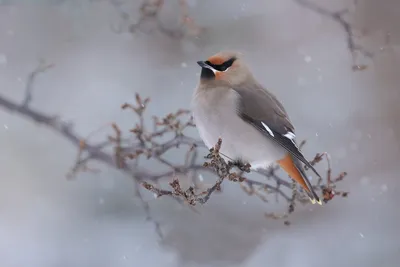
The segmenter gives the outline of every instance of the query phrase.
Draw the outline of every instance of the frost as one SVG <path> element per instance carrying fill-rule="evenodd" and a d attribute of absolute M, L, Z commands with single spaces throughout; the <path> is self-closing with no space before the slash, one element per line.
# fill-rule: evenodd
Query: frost
<path fill-rule="evenodd" d="M 6 65 L 7 63 L 7 56 L 4 54 L 0 54 L 0 65 Z"/>

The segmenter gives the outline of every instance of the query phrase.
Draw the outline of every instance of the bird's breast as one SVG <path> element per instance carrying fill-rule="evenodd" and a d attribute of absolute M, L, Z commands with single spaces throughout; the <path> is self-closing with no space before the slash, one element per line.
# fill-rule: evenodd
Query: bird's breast
<path fill-rule="evenodd" d="M 215 92 L 204 90 L 195 94 L 192 103 L 192 108 L 194 120 L 200 136 L 203 141 L 208 148 L 212 147 L 217 143 L 218 138 L 222 138 L 222 142 L 221 153 L 226 156 L 228 160 L 240 160 L 259 165 L 268 165 L 284 156 L 284 150 L 271 141 L 252 126 L 244 121 L 238 116 L 237 111 L 239 96 L 234 90 Z"/>
<path fill-rule="evenodd" d="M 223 94 L 219 92 L 202 91 L 195 95 L 192 108 L 195 122 L 201 138 L 202 138 L 208 148 L 213 147 L 217 142 L 219 137 L 223 138 L 225 134 L 231 127 L 231 123 L 234 123 L 236 112 L 236 105 L 237 97 L 232 93 L 227 92 Z"/>

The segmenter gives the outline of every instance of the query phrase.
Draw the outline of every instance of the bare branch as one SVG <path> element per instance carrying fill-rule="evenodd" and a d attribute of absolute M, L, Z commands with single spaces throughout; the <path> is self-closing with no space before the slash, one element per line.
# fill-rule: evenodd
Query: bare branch
<path fill-rule="evenodd" d="M 188 6 L 186 0 L 176 0 L 180 10 L 180 25 L 177 30 L 173 30 L 166 28 L 164 24 L 160 21 L 159 16 L 161 11 L 164 6 L 164 0 L 143 0 L 139 12 L 139 18 L 135 23 L 131 23 L 129 27 L 129 32 L 133 33 L 142 29 L 142 25 L 147 22 L 155 22 L 158 30 L 164 34 L 173 38 L 179 39 L 188 36 L 197 36 L 201 33 L 203 29 L 197 25 L 189 14 Z M 122 7 L 122 3 L 117 0 L 110 0 L 110 2 L 115 8 L 119 14 L 123 23 L 125 24 L 130 23 L 131 17 Z M 121 32 L 121 29 L 115 29 L 116 32 Z"/>
<path fill-rule="evenodd" d="M 203 143 L 185 135 L 185 129 L 195 126 L 189 111 L 181 109 L 162 118 L 154 117 L 151 130 L 149 130 L 144 119 L 144 114 L 151 98 L 143 98 L 137 93 L 135 103 L 121 105 L 122 109 L 131 111 L 137 118 L 138 122 L 127 134 L 135 138 L 125 138 L 122 130 L 114 123 L 110 123 L 93 132 L 84 139 L 75 132 L 71 123 L 67 123 L 57 116 L 51 116 L 33 109 L 28 105 L 17 104 L 0 95 L 0 108 L 37 123 L 59 134 L 77 148 L 77 154 L 75 162 L 67 176 L 69 178 L 75 177 L 80 171 L 98 171 L 87 166 L 93 161 L 100 162 L 109 167 L 118 169 L 133 179 L 136 186 L 135 193 L 141 202 L 149 220 L 153 221 L 157 233 L 162 236 L 160 225 L 150 214 L 149 205 L 144 200 L 138 186 L 140 184 L 146 189 L 154 193 L 159 197 L 164 196 L 171 196 L 180 203 L 187 203 L 191 208 L 197 204 L 205 204 L 215 192 L 220 192 L 224 181 L 239 183 L 246 194 L 255 195 L 266 203 L 272 194 L 276 200 L 282 199 L 288 203 L 287 215 L 293 212 L 298 203 L 305 204 L 309 203 L 305 193 L 297 188 L 297 184 L 280 177 L 276 174 L 277 168 L 273 167 L 266 171 L 256 171 L 266 179 L 262 182 L 247 178 L 243 175 L 250 172 L 250 165 L 239 162 L 226 162 L 220 154 L 220 149 L 223 144 L 223 140 L 218 140 L 217 144 L 209 151 L 204 164 L 196 164 L 200 150 L 204 148 Z M 316 191 L 321 191 L 325 202 L 329 201 L 336 195 L 346 197 L 348 193 L 335 190 L 336 184 L 347 175 L 343 172 L 333 179 L 328 154 L 324 153 L 316 155 L 311 162 L 312 166 L 325 158 L 329 161 L 326 182 L 320 180 L 314 187 Z M 175 164 L 167 160 L 164 156 L 169 150 L 182 148 L 187 150 L 182 164 Z M 101 132 L 107 125 L 114 133 L 106 140 L 93 145 L 89 137 Z M 167 170 L 160 172 L 145 169 L 141 166 L 140 161 L 152 159 L 165 166 Z M 200 172 L 205 172 L 217 178 L 211 186 L 200 185 L 204 181 L 195 181 L 195 177 Z M 162 189 L 159 185 L 160 180 L 173 178 L 169 189 Z M 188 188 L 183 188 L 178 177 L 189 177 L 191 182 Z M 34 78 L 29 79 L 32 88 L 35 75 L 30 75 Z M 114 147 L 113 151 L 105 151 L 109 146 Z M 292 191 L 291 196 L 284 191 Z M 304 145 L 303 141 L 300 146 Z"/>
<path fill-rule="evenodd" d="M 329 18 L 339 24 L 345 32 L 346 38 L 347 47 L 350 52 L 352 57 L 353 63 L 352 67 L 353 71 L 365 70 L 368 67 L 365 65 L 361 65 L 357 64 L 357 53 L 359 53 L 366 57 L 371 58 L 373 57 L 373 53 L 368 51 L 363 47 L 355 43 L 352 25 L 345 19 L 344 20 L 344 15 L 348 14 L 350 10 L 346 9 L 338 11 L 330 11 L 319 6 L 313 3 L 308 0 L 293 0 L 298 4 L 312 11 L 321 15 Z"/>
<path fill-rule="evenodd" d="M 43 61 L 40 61 L 40 63 L 35 70 L 30 73 L 27 80 L 25 92 L 25 97 L 21 105 L 21 107 L 25 107 L 29 105 L 32 100 L 32 93 L 35 80 L 38 75 L 45 72 L 54 66 L 54 64 L 47 64 Z"/>

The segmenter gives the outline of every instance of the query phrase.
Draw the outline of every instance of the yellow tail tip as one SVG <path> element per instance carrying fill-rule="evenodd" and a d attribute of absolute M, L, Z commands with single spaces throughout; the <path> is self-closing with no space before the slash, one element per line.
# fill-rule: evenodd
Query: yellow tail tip
<path fill-rule="evenodd" d="M 319 200 L 318 201 L 314 199 L 309 197 L 311 203 L 314 204 L 318 203 L 318 204 L 322 206 L 322 202 L 323 201 Z"/>

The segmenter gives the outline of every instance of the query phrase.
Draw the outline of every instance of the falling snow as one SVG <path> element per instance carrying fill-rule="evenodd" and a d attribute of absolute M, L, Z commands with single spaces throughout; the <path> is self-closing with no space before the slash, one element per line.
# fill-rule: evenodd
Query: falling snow
<path fill-rule="evenodd" d="M 312 61 L 312 58 L 309 56 L 305 56 L 304 59 L 305 62 L 308 63 Z"/>
<path fill-rule="evenodd" d="M 388 186 L 385 184 L 384 183 L 381 187 L 381 191 L 384 192 L 388 191 Z"/>
<path fill-rule="evenodd" d="M 199 174 L 198 177 L 199 181 L 202 181 L 200 182 L 204 181 L 204 178 L 202 174 Z"/>
<path fill-rule="evenodd" d="M 5 54 L 1 54 L 0 52 L 0 66 L 3 65 L 3 66 L 7 64 L 7 56 Z"/>
<path fill-rule="evenodd" d="M 276 204 L 272 194 L 269 203 L 264 203 L 253 196 L 251 204 L 243 200 L 248 198 L 236 183 L 224 182 L 223 192 L 207 205 L 196 207 L 197 213 L 172 200 L 154 199 L 152 193 L 144 195 L 149 201 L 151 216 L 160 222 L 165 238 L 160 243 L 155 236 L 153 225 L 146 223 L 142 204 L 135 196 L 130 178 L 119 172 L 107 172 L 108 166 L 87 165 L 100 170 L 100 174 L 82 173 L 73 181 L 65 181 L 64 175 L 76 157 L 76 147 L 42 125 L 38 125 L 15 113 L 0 111 L 3 128 L 3 171 L 6 176 L 0 196 L 8 201 L 1 209 L 0 235 L 6 255 L 0 259 L 0 266 L 44 266 L 48 263 L 75 263 L 76 267 L 106 265 L 111 262 L 114 267 L 131 266 L 260 266 L 267 261 L 270 266 L 293 267 L 305 262 L 310 266 L 334 267 L 347 262 L 356 266 L 371 267 L 379 259 L 384 257 L 387 265 L 396 266 L 396 256 L 376 241 L 384 240 L 393 247 L 399 247 L 395 223 L 389 219 L 399 217 L 394 190 L 398 187 L 395 159 L 399 157 L 396 123 L 398 96 L 391 92 L 400 79 L 394 74 L 398 67 L 392 59 L 399 51 L 394 48 L 378 54 L 365 72 L 350 73 L 351 56 L 346 47 L 346 36 L 338 22 L 299 6 L 293 1 L 277 1 L 273 4 L 257 1 L 242 6 L 244 1 L 211 1 L 185 0 L 196 23 L 207 28 L 203 37 L 175 39 L 155 31 L 136 35 L 112 32 L 109 25 L 120 19 L 114 7 L 101 1 L 90 1 L 77 13 L 82 4 L 75 7 L 76 0 L 36 1 L 62 3 L 63 8 L 51 7 L 51 13 L 42 5 L 32 8 L 12 7 L 11 0 L 1 15 L 0 70 L 1 95 L 19 102 L 30 71 L 35 67 L 38 56 L 56 60 L 57 68 L 54 73 L 42 73 L 35 83 L 32 108 L 47 115 L 55 114 L 71 119 L 74 125 L 73 131 L 82 137 L 109 121 L 116 121 L 124 129 L 130 129 L 137 121 L 124 111 L 122 118 L 119 106 L 137 92 L 151 99 L 149 115 L 162 116 L 179 108 L 188 108 L 193 87 L 199 80 L 200 68 L 194 63 L 223 48 L 236 47 L 241 50 L 259 79 L 285 102 L 299 132 L 299 142 L 308 136 L 307 129 L 313 129 L 304 150 L 310 160 L 317 152 L 328 151 L 332 156 L 332 176 L 347 170 L 350 176 L 336 189 L 350 192 L 349 198 L 338 198 L 327 205 L 301 205 L 291 218 L 292 228 L 281 228 L 262 215 L 279 206 L 286 209 L 281 200 Z M 140 14 L 128 4 L 139 1 L 118 0 L 109 2 L 128 3 L 119 7 L 133 14 L 126 23 L 134 23 Z M 168 160 L 182 159 L 187 151 L 177 148 Z M 146 161 L 144 168 L 158 173 L 164 167 Z M 171 10 L 167 9 L 160 18 L 160 23 L 176 21 L 168 17 Z M 34 199 L 37 194 L 43 196 L 44 207 L 25 199 Z M 340 3 L 329 3 L 329 11 L 343 10 Z M 326 175 L 326 162 L 317 166 L 322 175 Z M 315 246 L 315 240 L 330 240 L 322 246 Z M 358 46 L 374 37 L 356 39 Z M 36 157 L 27 156 L 27 148 L 38 153 Z M 164 1 L 171 9 L 179 1 Z M 199 184 L 211 176 L 196 176 Z M 74 42 L 66 46 L 64 41 L 74 35 Z M 107 130 L 93 139 L 105 137 L 111 132 Z M 326 1 L 312 1 L 325 8 Z M 357 249 L 345 251 L 343 244 Z M 181 9 L 176 5 L 173 13 L 178 14 Z M 199 158 L 207 151 L 202 148 Z M 351 11 L 345 18 L 351 20 Z M 312 27 L 318 24 L 318 32 Z M 123 86 L 111 86 L 116 82 Z M 286 249 L 282 255 L 282 243 Z"/>

